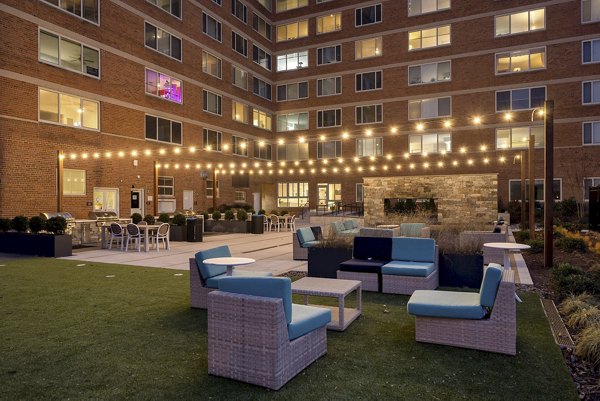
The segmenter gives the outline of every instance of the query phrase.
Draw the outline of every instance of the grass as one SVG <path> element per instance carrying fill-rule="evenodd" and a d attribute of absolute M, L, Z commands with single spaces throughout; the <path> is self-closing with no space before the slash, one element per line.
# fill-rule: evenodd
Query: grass
<path fill-rule="evenodd" d="M 440 400 L 577 400 L 577 393 L 559 349 L 554 343 L 537 295 L 529 293 L 520 294 L 524 301 L 517 306 L 518 319 L 517 356 L 513 357 L 457 348 L 417 343 L 414 338 L 414 319 L 406 313 L 407 296 L 363 293 L 363 315 L 343 333 L 328 332 L 328 353 L 301 373 L 278 392 L 207 375 L 207 332 L 206 311 L 189 309 L 189 281 L 187 273 L 172 270 L 94 263 L 78 266 L 78 262 L 38 258 L 2 261 L 0 271 L 0 400 L 95 399 L 174 400 L 203 399 L 251 400 L 260 399 L 287 400 L 361 399 Z"/>

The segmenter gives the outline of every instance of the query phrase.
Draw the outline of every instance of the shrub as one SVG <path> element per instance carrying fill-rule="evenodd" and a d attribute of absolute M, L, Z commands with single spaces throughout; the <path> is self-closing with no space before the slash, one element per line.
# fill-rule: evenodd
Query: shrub
<path fill-rule="evenodd" d="M 577 295 L 586 292 L 591 293 L 595 293 L 595 284 L 592 279 L 580 268 L 567 263 L 560 263 L 551 270 L 551 282 L 554 289 L 560 298 L 564 298 L 569 295 Z"/>
<path fill-rule="evenodd" d="M 158 221 L 164 223 L 168 223 L 170 219 L 169 214 L 165 213 L 161 213 L 158 218 Z"/>
<path fill-rule="evenodd" d="M 519 231 L 515 231 L 513 234 L 515 238 L 516 241 L 520 243 L 524 243 L 526 241 L 530 239 L 529 231 L 527 230 L 521 230 Z"/>
<path fill-rule="evenodd" d="M 237 220 L 240 221 L 246 221 L 248 217 L 248 214 L 246 210 L 242 209 L 240 209 L 237 213 Z"/>
<path fill-rule="evenodd" d="M 149 224 L 150 225 L 156 224 L 155 223 L 155 219 L 153 215 L 149 214 L 148 214 L 144 216 L 143 220 Z"/>
<path fill-rule="evenodd" d="M 587 308 L 581 309 L 571 314 L 567 321 L 567 325 L 573 329 L 578 330 L 585 329 L 594 325 L 600 325 L 600 309 L 594 306 L 591 306 Z"/>
<path fill-rule="evenodd" d="M 0 218 L 0 231 L 1 231 L 5 232 L 10 230 L 11 228 L 11 223 L 9 219 L 7 218 Z"/>
<path fill-rule="evenodd" d="M 278 215 L 278 211 L 276 210 L 272 210 L 270 214 L 272 215 L 276 215 L 277 216 Z"/>
<path fill-rule="evenodd" d="M 576 200 L 574 198 L 570 198 L 556 203 L 556 213 L 559 217 L 566 218 L 577 218 L 578 214 L 578 208 Z"/>
<path fill-rule="evenodd" d="M 29 226 L 29 219 L 25 216 L 20 215 L 15 217 L 14 217 L 11 222 L 11 227 L 18 232 L 26 232 Z"/>
<path fill-rule="evenodd" d="M 32 233 L 38 233 L 44 229 L 46 223 L 46 219 L 44 217 L 40 216 L 34 216 L 30 219 L 29 223 L 29 227 Z"/>
<path fill-rule="evenodd" d="M 558 248 L 566 252 L 572 252 L 576 251 L 581 252 L 586 252 L 587 247 L 583 239 L 581 238 L 564 237 L 556 240 L 554 245 Z"/>
<path fill-rule="evenodd" d="M 568 316 L 574 313 L 592 306 L 598 306 L 598 302 L 594 296 L 587 293 L 582 293 L 582 294 L 571 296 L 566 299 L 559 305 L 558 309 L 563 315 Z"/>
<path fill-rule="evenodd" d="M 589 327 L 582 332 L 575 349 L 575 354 L 588 362 L 596 368 L 600 368 L 600 325 L 595 325 L 590 327 Z"/>
<path fill-rule="evenodd" d="M 281 217 L 282 216 L 289 214 L 288 210 L 282 210 L 280 213 Z"/>
<path fill-rule="evenodd" d="M 225 211 L 224 216 L 225 220 L 229 221 L 234 220 L 235 215 L 233 211 L 233 210 L 230 209 Z"/>
<path fill-rule="evenodd" d="M 242 207 L 243 210 L 247 212 L 251 211 L 253 208 L 252 206 L 248 204 L 244 204 Z"/>
<path fill-rule="evenodd" d="M 212 219 L 215 220 L 220 220 L 221 218 L 221 212 L 220 212 L 217 210 L 212 213 Z"/>
<path fill-rule="evenodd" d="M 65 231 L 67 227 L 67 223 L 65 218 L 61 216 L 56 216 L 58 217 L 52 217 L 50 218 L 46 221 L 45 230 L 53 234 L 64 234 Z"/>
<path fill-rule="evenodd" d="M 172 224 L 176 226 L 182 226 L 186 225 L 187 219 L 186 221 L 186 216 L 180 213 L 178 213 L 173 217 Z"/>
<path fill-rule="evenodd" d="M 258 214 L 263 215 L 267 214 L 265 213 L 267 212 L 263 209 L 260 209 L 258 212 Z"/>
<path fill-rule="evenodd" d="M 531 240 L 527 240 L 523 242 L 531 247 L 528 251 L 528 252 L 533 253 L 539 253 L 543 252 L 544 246 L 544 240 L 540 239 L 533 239 Z"/>
<path fill-rule="evenodd" d="M 205 221 L 209 219 L 209 213 L 207 212 L 203 212 L 202 214 Z"/>
<path fill-rule="evenodd" d="M 141 214 L 139 213 L 134 213 L 131 215 L 132 223 L 134 224 L 138 224 L 143 218 Z"/>
<path fill-rule="evenodd" d="M 225 213 L 224 212 L 231 209 L 231 206 L 224 204 L 222 204 L 217 207 L 217 208 L 221 213 Z"/>

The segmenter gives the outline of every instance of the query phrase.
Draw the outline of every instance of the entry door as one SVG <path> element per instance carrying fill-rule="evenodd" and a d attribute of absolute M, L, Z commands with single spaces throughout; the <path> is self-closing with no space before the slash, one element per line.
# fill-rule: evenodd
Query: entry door
<path fill-rule="evenodd" d="M 341 184 L 337 183 L 319 183 L 318 186 L 318 204 L 322 207 L 326 206 L 328 208 L 334 205 L 341 200 Z"/>
<path fill-rule="evenodd" d="M 138 213 L 144 216 L 144 189 L 131 189 L 130 202 L 131 214 Z"/>
<path fill-rule="evenodd" d="M 94 211 L 112 211 L 119 214 L 118 206 L 119 202 L 118 192 L 119 190 L 115 188 L 94 188 L 93 193 L 93 207 Z"/>
<path fill-rule="evenodd" d="M 194 198 L 193 194 L 194 194 L 193 190 L 184 190 L 183 193 L 183 209 L 186 210 L 193 210 L 194 208 Z"/>

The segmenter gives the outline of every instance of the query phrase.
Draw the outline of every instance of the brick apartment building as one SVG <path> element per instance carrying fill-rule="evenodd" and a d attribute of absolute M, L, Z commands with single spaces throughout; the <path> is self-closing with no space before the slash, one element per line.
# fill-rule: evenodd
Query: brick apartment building
<path fill-rule="evenodd" d="M 600 184 L 600 0 L 501 1 L 457 0 L 360 1 L 348 0 L 0 0 L 1 57 L 0 76 L 4 93 L 0 108 L 0 216 L 31 215 L 60 208 L 82 218 L 94 209 L 114 210 L 123 215 L 182 209 L 207 210 L 213 203 L 213 172 L 217 169 L 218 203 L 258 203 L 266 209 L 361 201 L 363 177 L 447 175 L 477 173 L 498 174 L 499 207 L 519 197 L 521 151 L 527 149 L 530 134 L 535 136 L 535 187 L 541 185 L 543 174 L 543 120 L 536 112 L 546 99 L 554 100 L 555 198 L 584 200 L 586 187 Z"/>

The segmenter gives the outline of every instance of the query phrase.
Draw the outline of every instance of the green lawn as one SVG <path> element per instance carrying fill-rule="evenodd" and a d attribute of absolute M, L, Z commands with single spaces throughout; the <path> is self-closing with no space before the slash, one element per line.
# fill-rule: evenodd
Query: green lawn
<path fill-rule="evenodd" d="M 328 332 L 328 354 L 309 367 L 277 392 L 246 384 L 207 375 L 207 326 L 206 311 L 189 309 L 189 281 L 187 273 L 172 270 L 90 263 L 77 267 L 78 262 L 39 258 L 2 261 L 0 268 L 0 400 L 111 399 L 167 400 L 212 399 L 242 400 L 247 399 L 317 400 L 336 399 L 465 400 L 577 400 L 577 394 L 558 347 L 554 343 L 538 297 L 529 293 L 521 294 L 524 302 L 518 306 L 518 333 L 516 357 L 435 345 L 416 343 L 414 337 L 414 319 L 406 313 L 407 296 L 363 293 L 363 315 L 343 333 Z M 388 305 L 389 313 L 384 313 L 384 304 Z"/>

